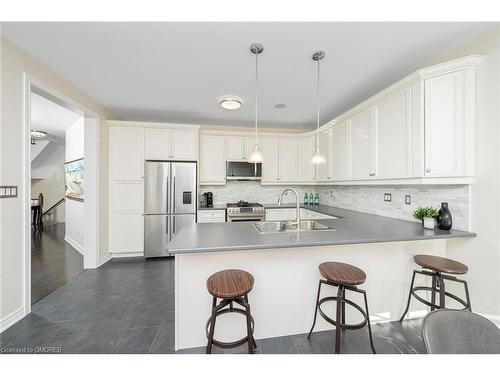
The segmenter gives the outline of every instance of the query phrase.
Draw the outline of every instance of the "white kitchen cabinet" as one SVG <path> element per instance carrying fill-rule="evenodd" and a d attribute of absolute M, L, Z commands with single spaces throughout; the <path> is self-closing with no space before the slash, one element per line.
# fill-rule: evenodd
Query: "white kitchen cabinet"
<path fill-rule="evenodd" d="M 319 136 L 319 143 L 320 151 L 325 157 L 327 161 L 325 164 L 320 164 L 316 165 L 316 180 L 320 182 L 327 182 L 332 180 L 333 176 L 332 138 L 332 133 L 330 128 L 325 129 L 321 129 Z"/>
<path fill-rule="evenodd" d="M 262 153 L 264 157 L 264 161 L 262 164 L 262 177 L 261 181 L 264 183 L 269 182 L 275 182 L 279 181 L 279 138 L 276 136 L 264 136 L 259 139 L 260 141 L 260 148 Z"/>
<path fill-rule="evenodd" d="M 245 138 L 241 137 L 229 136 L 227 139 L 227 161 L 241 161 L 246 159 L 245 150 Z"/>
<path fill-rule="evenodd" d="M 375 172 L 377 178 L 404 178 L 411 177 L 412 153 L 411 134 L 412 130 L 411 115 L 411 88 L 407 88 L 399 92 L 378 104 L 374 107 L 375 119 L 375 126 L 374 141 L 376 145 L 372 156 L 375 158 L 375 163 L 376 167 Z"/>
<path fill-rule="evenodd" d="M 199 154 L 199 133 L 197 129 L 181 129 L 174 128 L 172 131 L 172 160 L 193 161 L 198 160 Z"/>
<path fill-rule="evenodd" d="M 347 180 L 350 176 L 349 167 L 350 160 L 349 141 L 349 135 L 350 121 L 346 121 L 335 126 L 331 129 L 332 147 L 332 179 L 335 181 Z"/>
<path fill-rule="evenodd" d="M 315 150 L 315 137 L 313 134 L 312 136 L 302 137 L 298 139 L 298 182 L 314 182 L 316 178 L 315 171 L 315 165 L 310 162 L 311 157 Z"/>
<path fill-rule="evenodd" d="M 298 161 L 297 154 L 298 150 L 296 137 L 279 137 L 279 176 L 278 178 L 281 183 L 297 182 L 297 167 Z"/>
<path fill-rule="evenodd" d="M 110 252 L 115 256 L 130 254 L 142 255 L 144 247 L 144 216 L 138 213 L 120 214 L 111 213 L 109 223 L 110 228 L 109 243 Z"/>
<path fill-rule="evenodd" d="M 166 128 L 144 128 L 144 138 L 145 158 L 148 160 L 198 160 L 198 131 L 194 129 Z"/>
<path fill-rule="evenodd" d="M 357 114 L 350 119 L 350 164 L 351 170 L 350 177 L 354 179 L 368 179 L 376 174 L 374 173 L 372 167 L 372 133 L 372 110 L 371 108 Z"/>
<path fill-rule="evenodd" d="M 201 135 L 201 149 L 200 156 L 201 154 L 200 169 L 200 184 L 205 185 L 215 184 L 217 185 L 226 184 L 226 137 L 217 135 Z"/>
<path fill-rule="evenodd" d="M 225 210 L 215 209 L 212 210 L 210 209 L 206 210 L 199 210 L 198 213 L 197 222 L 200 223 L 206 223 L 225 222 L 226 220 L 226 214 Z"/>
<path fill-rule="evenodd" d="M 110 176 L 112 181 L 138 181 L 142 179 L 143 175 L 144 160 L 143 137 L 143 128 L 121 127 L 110 127 Z"/>
<path fill-rule="evenodd" d="M 463 70 L 426 79 L 424 84 L 425 90 L 425 112 L 424 116 L 425 128 L 425 177 L 431 177 L 474 176 L 473 154 L 474 140 L 474 79 L 473 72 L 469 70 Z"/>
<path fill-rule="evenodd" d="M 255 143 L 255 136 L 251 136 L 253 137 L 245 137 L 244 144 L 244 156 L 245 158 L 253 151 Z M 261 148 L 261 137 L 258 137 L 257 142 L 259 149 Z M 265 159 L 265 154 L 264 157 Z"/>

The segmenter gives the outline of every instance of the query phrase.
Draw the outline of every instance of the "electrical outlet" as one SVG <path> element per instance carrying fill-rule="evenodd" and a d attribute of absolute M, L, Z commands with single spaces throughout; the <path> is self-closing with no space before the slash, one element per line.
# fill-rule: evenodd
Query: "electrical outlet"
<path fill-rule="evenodd" d="M 384 201 L 387 202 L 391 202 L 392 200 L 392 194 L 390 193 L 384 193 Z"/>
<path fill-rule="evenodd" d="M 405 195 L 405 204 L 407 205 L 411 205 L 411 196 L 409 195 Z"/>
<path fill-rule="evenodd" d="M 330 190 L 329 193 L 329 197 L 332 198 L 333 198 L 333 190 Z"/>

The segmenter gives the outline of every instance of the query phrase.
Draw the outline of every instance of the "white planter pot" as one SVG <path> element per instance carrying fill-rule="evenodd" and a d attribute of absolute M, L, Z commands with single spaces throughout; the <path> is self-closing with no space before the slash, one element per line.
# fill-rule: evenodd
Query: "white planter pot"
<path fill-rule="evenodd" d="M 424 228 L 430 229 L 434 229 L 435 227 L 436 220 L 433 218 L 426 218 L 428 217 L 424 218 Z"/>

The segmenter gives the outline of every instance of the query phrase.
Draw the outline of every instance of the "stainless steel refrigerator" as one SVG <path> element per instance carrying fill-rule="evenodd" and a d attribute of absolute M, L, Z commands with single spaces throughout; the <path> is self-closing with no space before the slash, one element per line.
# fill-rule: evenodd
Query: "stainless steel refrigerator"
<path fill-rule="evenodd" d="M 144 251 L 145 257 L 159 257 L 168 256 L 167 245 L 172 239 L 183 227 L 196 222 L 197 203 L 197 180 L 196 162 L 177 162 L 145 161 L 145 176 L 144 235 Z"/>

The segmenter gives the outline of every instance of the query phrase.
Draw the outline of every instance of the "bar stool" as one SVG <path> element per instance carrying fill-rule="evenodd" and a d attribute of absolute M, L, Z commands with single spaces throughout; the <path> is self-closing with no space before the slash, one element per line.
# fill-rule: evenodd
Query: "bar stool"
<path fill-rule="evenodd" d="M 315 325 L 318 312 L 328 322 L 336 327 L 335 354 L 340 353 L 340 337 L 341 331 L 348 329 L 359 329 L 368 326 L 369 338 L 372 351 L 375 355 L 367 302 L 366 291 L 358 288 L 357 285 L 363 284 L 366 279 L 366 274 L 360 269 L 354 266 L 344 263 L 338 262 L 326 262 L 319 265 L 320 274 L 327 280 L 320 280 L 318 288 L 315 310 L 313 324 L 307 338 L 310 338 Z M 345 305 L 346 303 L 352 306 L 356 309 L 363 315 L 364 319 L 361 323 L 355 324 L 345 324 Z M 346 290 L 362 294 L 365 302 L 365 310 L 355 303 L 345 298 L 345 294 Z M 327 316 L 321 309 L 321 305 L 328 301 L 336 301 L 336 313 L 335 320 Z M 337 287 L 337 296 L 324 297 L 320 299 L 321 288 L 322 284 L 325 284 Z"/>
<path fill-rule="evenodd" d="M 211 315 L 206 324 L 207 343 L 206 350 L 207 355 L 211 353 L 212 345 L 222 348 L 233 348 L 241 345 L 247 342 L 249 355 L 253 353 L 253 349 L 258 347 L 257 346 L 253 336 L 254 328 L 254 320 L 250 312 L 250 306 L 248 302 L 248 293 L 252 290 L 254 282 L 253 276 L 249 273 L 245 271 L 236 269 L 230 269 L 217 272 L 208 278 L 206 284 L 208 292 L 213 296 L 212 310 Z M 246 317 L 247 335 L 241 339 L 233 342 L 223 342 L 214 339 L 214 335 L 216 319 L 220 315 L 233 312 L 242 314 Z M 233 302 L 238 304 L 244 308 L 234 307 Z M 217 305 L 217 299 L 221 300 Z"/>
<path fill-rule="evenodd" d="M 412 294 L 418 301 L 430 307 L 432 311 L 436 309 L 446 309 L 445 298 L 449 297 L 458 302 L 467 310 L 471 311 L 471 306 L 467 282 L 450 275 L 457 274 L 466 274 L 468 271 L 468 267 L 462 263 L 443 257 L 428 255 L 415 255 L 414 258 L 415 263 L 421 266 L 423 270 L 414 270 L 411 283 L 406 307 L 399 321 L 402 322 L 409 309 Z M 444 280 L 448 280 L 458 282 L 463 284 L 465 289 L 466 301 L 451 293 L 445 290 L 445 284 Z M 432 287 L 422 286 L 414 287 L 414 283 L 416 274 L 420 274 L 432 277 Z M 418 295 L 417 291 L 431 291 L 431 302 L 428 301 Z M 439 306 L 436 302 L 436 293 L 439 293 Z"/>

